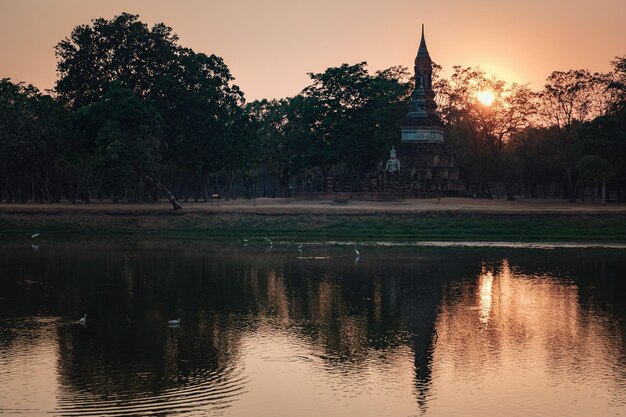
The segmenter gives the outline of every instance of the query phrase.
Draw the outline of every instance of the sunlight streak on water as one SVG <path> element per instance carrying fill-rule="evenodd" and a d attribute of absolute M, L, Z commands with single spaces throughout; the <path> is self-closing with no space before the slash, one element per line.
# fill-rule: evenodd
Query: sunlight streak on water
<path fill-rule="evenodd" d="M 433 402 L 431 406 L 438 409 L 442 415 L 463 415 L 471 408 L 473 415 L 607 416 L 626 409 L 624 405 L 626 377 L 623 370 L 616 369 L 615 360 L 624 356 L 623 346 L 606 325 L 607 316 L 600 314 L 589 314 L 582 311 L 579 302 L 578 288 L 555 280 L 513 273 L 507 261 L 502 261 L 497 270 L 483 271 L 478 280 L 481 309 L 472 309 L 476 298 L 467 290 L 444 300 L 437 328 L 439 337 L 434 355 L 433 388 L 446 402 Z"/>
<path fill-rule="evenodd" d="M 492 298 L 493 272 L 489 271 L 483 271 L 479 277 L 479 283 L 478 283 L 480 295 L 480 320 L 483 324 L 487 324 L 489 321 L 489 317 L 491 312 Z"/>

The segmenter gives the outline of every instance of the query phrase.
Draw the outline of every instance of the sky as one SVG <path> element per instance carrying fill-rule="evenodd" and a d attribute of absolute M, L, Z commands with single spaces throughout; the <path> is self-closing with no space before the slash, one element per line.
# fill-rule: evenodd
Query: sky
<path fill-rule="evenodd" d="M 515 1 L 473 0 L 176 0 L 0 0 L 0 77 L 33 84 L 41 89 L 52 89 L 56 80 L 56 61 L 53 46 L 71 33 L 74 27 L 100 17 L 109 19 L 123 12 L 138 14 L 147 25 L 162 22 L 173 28 L 180 38 L 180 44 L 195 51 L 222 56 L 248 100 L 294 96 L 310 83 L 307 73 L 321 72 L 330 67 L 367 61 L 369 70 L 374 71 L 398 65 L 412 68 L 420 38 L 421 23 L 425 24 L 427 44 L 432 60 L 443 66 L 445 76 L 450 74 L 453 65 L 477 66 L 509 82 L 528 83 L 534 89 L 540 90 L 551 71 L 585 68 L 591 71 L 609 71 L 612 58 L 626 55 L 626 0 L 535 0 Z"/>

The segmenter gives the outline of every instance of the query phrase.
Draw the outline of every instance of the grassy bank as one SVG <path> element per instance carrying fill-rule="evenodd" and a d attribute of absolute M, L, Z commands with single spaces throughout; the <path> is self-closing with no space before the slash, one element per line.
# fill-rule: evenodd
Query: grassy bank
<path fill-rule="evenodd" d="M 49 213 L 0 213 L 0 237 L 7 239 L 25 238 L 36 232 L 58 238 L 90 237 L 107 238 L 221 239 L 260 238 L 307 240 L 360 240 L 429 241 L 434 240 L 449 241 L 462 240 L 466 241 L 609 242 L 626 243 L 626 214 L 605 214 L 599 215 L 577 214 L 572 215 L 546 214 L 437 213 L 349 214 L 261 214 L 214 212 L 171 213 L 165 214 L 129 213 L 119 214 L 67 213 L 60 211 Z"/>

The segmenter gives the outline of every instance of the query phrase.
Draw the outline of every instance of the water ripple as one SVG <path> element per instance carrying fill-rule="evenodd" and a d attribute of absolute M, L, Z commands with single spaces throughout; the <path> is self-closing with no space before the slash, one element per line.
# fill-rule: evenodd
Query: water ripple
<path fill-rule="evenodd" d="M 194 374 L 186 379 L 185 383 L 156 392 L 136 392 L 126 395 L 119 395 L 112 399 L 84 391 L 82 395 L 69 391 L 58 399 L 58 406 L 54 414 L 66 416 L 87 416 L 106 415 L 110 416 L 149 415 L 166 415 L 185 414 L 199 411 L 208 412 L 226 407 L 240 396 L 246 392 L 245 387 L 248 377 L 244 374 L 243 369 L 226 368 L 213 371 L 198 369 L 194 370 Z"/>

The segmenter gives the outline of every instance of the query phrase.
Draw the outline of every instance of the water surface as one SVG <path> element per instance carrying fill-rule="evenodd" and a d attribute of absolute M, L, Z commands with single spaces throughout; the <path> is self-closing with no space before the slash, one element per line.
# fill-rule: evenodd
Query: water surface
<path fill-rule="evenodd" d="M 626 314 L 624 269 L 626 252 L 622 249 L 549 249 L 493 248 L 363 247 L 357 260 L 352 246 L 305 246 L 300 254 L 293 244 L 268 247 L 262 242 L 250 242 L 250 246 L 181 242 L 107 242 L 56 243 L 42 240 L 37 251 L 25 243 L 2 245 L 0 255 L 0 415 L 54 415 L 345 416 L 626 416 Z M 169 326 L 167 321 L 179 318 L 180 326 Z M 86 313 L 86 327 L 77 322 Z"/>

